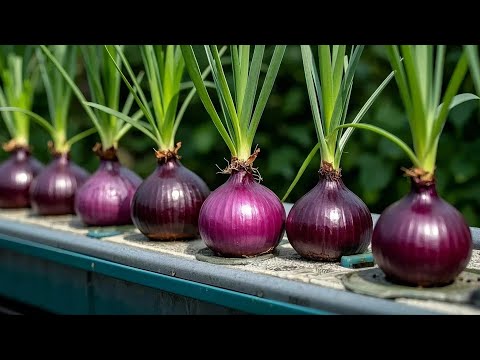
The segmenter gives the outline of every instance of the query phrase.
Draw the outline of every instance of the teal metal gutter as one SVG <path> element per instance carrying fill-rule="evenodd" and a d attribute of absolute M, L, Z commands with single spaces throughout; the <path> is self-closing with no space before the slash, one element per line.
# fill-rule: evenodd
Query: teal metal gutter
<path fill-rule="evenodd" d="M 97 258 L 36 243 L 3 235 L 0 239 L 0 248 L 7 249 L 26 255 L 46 260 L 115 278 L 176 294 L 254 314 L 282 314 L 286 315 L 293 314 L 330 314 L 330 312 L 262 298 L 225 289 L 148 271 Z"/>

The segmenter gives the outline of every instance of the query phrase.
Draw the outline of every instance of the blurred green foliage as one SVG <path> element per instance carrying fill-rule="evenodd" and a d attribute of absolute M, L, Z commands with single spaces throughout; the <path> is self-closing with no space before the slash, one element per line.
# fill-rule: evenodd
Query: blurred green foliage
<path fill-rule="evenodd" d="M 255 163 L 264 178 L 263 184 L 282 197 L 295 176 L 303 161 L 315 144 L 316 138 L 306 87 L 300 50 L 299 46 L 289 45 L 287 49 L 273 90 L 258 130 L 255 143 L 262 149 Z M 480 226 L 480 160 L 476 155 L 480 153 L 480 139 L 476 137 L 480 118 L 479 103 L 467 102 L 452 110 L 440 140 L 437 163 L 437 181 L 439 194 L 463 213 L 470 226 Z M 357 129 L 349 141 L 342 159 L 342 174 L 345 185 L 364 200 L 372 212 L 379 213 L 387 206 L 406 194 L 409 188 L 409 181 L 403 174 L 400 167 L 407 167 L 411 165 L 406 155 L 395 145 L 375 134 Z M 213 190 L 227 179 L 226 175 L 218 174 L 217 165 L 223 168 L 231 156 L 199 99 L 195 97 L 185 115 L 177 135 L 177 141 L 182 141 L 182 163 L 201 176 Z M 349 117 L 353 117 L 363 104 L 391 70 L 382 46 L 366 46 L 356 74 L 350 104 Z M 365 117 L 363 121 L 385 128 L 411 144 L 409 128 L 401 103 L 395 81 L 392 80 Z M 148 176 L 154 169 L 156 165 L 152 141 L 136 130 L 132 130 L 120 142 L 120 157 L 123 163 L 143 177 Z M 98 138 L 93 135 L 72 147 L 72 158 L 91 172 L 95 171 L 99 161 L 90 150 Z M 319 158 L 318 154 L 286 201 L 295 202 L 318 182 Z M 46 146 L 48 135 L 33 122 L 31 142 L 35 156 L 44 163 L 50 161 Z M 80 105 L 74 101 L 71 112 L 71 134 L 91 127 L 88 119 Z M 34 111 L 47 117 L 47 105 L 44 93 L 39 89 L 34 104 Z M 462 48 L 450 45 L 446 63 L 448 73 Z M 127 46 L 127 55 L 132 63 L 140 64 L 140 56 L 135 46 Z M 467 75 L 460 92 L 474 92 L 471 78 Z M 81 89 L 87 93 L 85 74 L 82 69 L 77 80 Z M 6 141 L 8 137 L 3 122 L 0 126 L 0 141 Z M 0 162 L 9 155 L 0 151 Z M 123 96 L 127 96 L 128 90 L 124 87 Z"/>

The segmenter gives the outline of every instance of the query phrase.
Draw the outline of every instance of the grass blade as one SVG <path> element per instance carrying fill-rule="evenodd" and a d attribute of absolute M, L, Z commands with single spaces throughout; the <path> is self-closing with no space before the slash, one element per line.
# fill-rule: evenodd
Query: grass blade
<path fill-rule="evenodd" d="M 336 98 L 340 95 L 340 93 L 343 77 L 343 72 L 344 58 L 346 50 L 346 46 L 342 45 L 335 47 L 338 49 L 334 58 L 333 65 L 334 63 L 333 72 L 333 93 Z M 334 105 L 336 106 L 337 101 Z"/>
<path fill-rule="evenodd" d="M 179 125 L 187 108 L 194 96 L 197 90 L 194 84 L 192 88 L 183 102 L 182 105 L 179 110 L 176 117 L 173 129 L 173 134 L 176 134 Z M 205 81 L 205 78 L 209 75 L 212 70 L 211 66 L 207 66 L 207 68 L 202 72 L 201 77 L 205 86 L 209 85 L 207 84 L 209 83 Z M 224 46 L 219 50 L 219 55 L 222 56 L 225 52 L 227 48 L 228 47 Z M 215 88 L 216 88 L 214 84 L 213 86 Z M 183 54 L 182 57 L 183 59 Z"/>
<path fill-rule="evenodd" d="M 240 108 L 238 110 L 239 117 L 243 111 L 242 106 L 243 108 L 245 92 L 248 85 L 247 86 L 250 70 L 251 72 L 250 65 L 250 45 L 239 45 L 239 52 L 241 75 L 239 81 L 238 87 L 240 90 L 240 95 L 237 104 Z M 255 55 L 255 49 L 254 51 L 254 57 Z M 253 64 L 253 59 L 252 62 Z"/>
<path fill-rule="evenodd" d="M 153 133 L 153 130 L 151 126 L 148 122 L 145 122 L 140 120 L 144 115 L 143 110 L 139 109 L 131 116 L 132 120 L 133 120 L 140 126 L 144 128 Z M 124 123 L 122 127 L 120 129 L 116 134 L 114 140 L 114 141 L 118 142 L 133 126 L 129 123 Z"/>
<path fill-rule="evenodd" d="M 406 76 L 399 50 L 397 45 L 389 45 L 391 46 L 386 46 L 387 50 L 387 54 L 391 65 L 395 73 L 395 77 L 404 106 L 407 111 L 409 111 L 411 107 L 411 99 Z M 410 119 L 412 118 L 412 114 L 408 114 L 408 118 Z M 410 126 L 412 127 L 412 123 Z"/>
<path fill-rule="evenodd" d="M 438 45 L 436 55 L 434 80 L 432 105 L 437 107 L 440 101 L 442 87 L 442 83 L 444 70 L 444 61 L 446 48 L 445 45 Z"/>
<path fill-rule="evenodd" d="M 98 119 L 94 113 L 91 108 L 85 105 L 86 100 L 82 93 L 75 83 L 66 72 L 60 64 L 47 48 L 43 45 L 40 46 L 42 50 L 52 62 L 68 83 L 82 106 L 90 118 L 97 129 L 102 142 L 104 142 L 106 138 L 103 129 L 99 123 Z"/>
<path fill-rule="evenodd" d="M 157 125 L 160 129 L 163 127 L 165 116 L 165 110 L 163 102 L 165 100 L 165 96 L 163 87 L 163 83 L 161 79 L 159 70 L 158 65 L 153 57 L 153 47 L 146 45 L 147 46 L 141 47 L 141 51 L 144 65 L 147 70 L 146 72 L 149 85 L 150 90 L 151 88 L 151 97 L 155 116 Z M 142 99 L 143 102 L 147 99 Z"/>
<path fill-rule="evenodd" d="M 359 61 L 364 49 L 364 45 L 358 45 L 354 47 L 353 51 L 348 63 L 348 67 L 345 76 L 345 84 L 347 85 L 353 83 L 354 76 L 358 65 Z"/>
<path fill-rule="evenodd" d="M 68 140 L 66 142 L 66 146 L 69 148 L 74 144 L 79 141 L 97 132 L 97 130 L 94 126 L 93 128 L 88 129 L 72 137 Z"/>
<path fill-rule="evenodd" d="M 152 132 L 143 127 L 139 124 L 132 118 L 131 117 L 120 112 L 103 105 L 98 104 L 91 102 L 85 102 L 85 105 L 93 107 L 105 112 L 110 115 L 114 116 L 128 123 L 134 127 L 142 132 L 149 137 L 157 144 L 158 144 L 158 140 Z"/>
<path fill-rule="evenodd" d="M 105 45 L 102 50 L 104 52 L 102 57 L 104 61 L 104 74 L 106 74 L 106 78 L 107 106 L 113 109 L 119 109 L 119 103 L 120 87 L 121 81 L 120 75 L 116 68 L 116 64 L 120 63 L 118 51 L 123 50 L 123 46 L 118 46 L 118 50 L 112 45 Z M 109 123 L 110 136 L 113 139 L 115 135 L 114 135 L 120 122 L 120 120 L 114 116 L 110 116 Z M 115 63 L 112 63 L 107 55 L 108 53 L 116 55 L 115 59 Z"/>
<path fill-rule="evenodd" d="M 9 133 L 12 138 L 15 136 L 15 125 L 12 116 L 13 115 L 9 112 L 1 112 L 2 116 L 4 120 L 4 122 Z M 9 106 L 5 98 L 5 94 L 0 86 L 0 106 L 5 107 Z"/>
<path fill-rule="evenodd" d="M 364 124 L 358 123 L 354 124 L 354 123 L 341 125 L 337 128 L 346 128 L 350 127 L 369 130 L 383 136 L 394 143 L 398 146 L 405 152 L 412 162 L 415 167 L 420 167 L 420 163 L 418 159 L 415 154 L 409 146 L 399 138 L 392 134 L 376 126 L 369 124 Z"/>
<path fill-rule="evenodd" d="M 480 95 L 480 62 L 478 52 L 478 46 L 476 45 L 466 45 L 464 46 L 468 57 L 470 66 L 470 72 L 471 72 L 475 87 L 477 94 Z"/>
<path fill-rule="evenodd" d="M 429 144 L 428 143 L 429 148 L 436 145 L 437 140 L 440 135 L 446 121 L 450 107 L 454 98 L 457 93 L 460 86 L 465 76 L 468 69 L 468 63 L 467 56 L 464 50 L 455 68 L 444 95 L 441 109 L 439 114 L 434 121 L 433 128 Z M 457 103 L 459 100 L 469 96 L 463 96 L 457 99 Z"/>
<path fill-rule="evenodd" d="M 239 111 L 240 121 L 241 127 L 247 132 L 248 130 L 250 119 L 251 118 L 256 95 L 258 82 L 264 54 L 265 45 L 255 45 L 253 56 L 248 75 L 248 81 L 246 81 L 246 88 L 244 94 L 243 103 Z"/>
<path fill-rule="evenodd" d="M 81 49 L 83 56 L 84 60 L 85 68 L 87 72 L 88 80 L 92 101 L 103 104 L 106 104 L 103 88 L 100 77 L 100 66 L 98 62 L 99 54 L 97 50 L 97 46 L 93 45 L 89 45 L 87 46 L 82 46 Z M 102 115 L 106 113 L 102 113 Z"/>
<path fill-rule="evenodd" d="M 226 108 L 232 123 L 234 132 L 236 136 L 236 143 L 241 147 L 241 142 L 242 134 L 234 102 L 225 76 L 220 58 L 217 47 L 213 44 L 212 46 L 206 47 L 207 53 L 210 57 L 213 56 L 214 62 L 216 69 L 217 79 L 220 91 L 222 93 L 222 97 L 225 102 Z"/>
<path fill-rule="evenodd" d="M 418 82 L 419 92 L 420 93 L 425 113 L 427 113 L 429 108 L 430 96 L 431 77 L 432 65 L 431 53 L 432 45 L 417 45 L 415 49 L 414 53 L 416 64 Z"/>
<path fill-rule="evenodd" d="M 22 108 L 14 107 L 0 107 L 0 111 L 3 112 L 3 111 L 10 112 L 18 112 L 29 116 L 47 131 L 52 137 L 54 136 L 56 132 L 54 127 L 50 124 L 50 122 L 39 115 L 31 111 Z"/>
<path fill-rule="evenodd" d="M 215 84 L 215 88 L 219 101 L 221 107 L 222 113 L 226 128 L 231 139 L 236 148 L 239 143 L 239 133 L 234 131 L 234 125 L 232 119 L 228 110 L 225 97 L 220 85 L 218 71 L 215 60 L 211 51 L 209 47 L 206 44 L 204 47 L 209 65 L 212 70 L 213 79 Z M 205 82 L 202 83 L 205 85 Z"/>
<path fill-rule="evenodd" d="M 317 153 L 319 149 L 320 145 L 318 142 L 310 152 L 307 157 L 304 161 L 299 170 L 295 178 L 291 184 L 282 198 L 281 201 L 284 202 L 287 198 L 298 182 L 308 166 L 314 157 Z"/>
<path fill-rule="evenodd" d="M 247 141 L 251 148 L 256 131 L 272 89 L 286 49 L 286 45 L 276 45 L 264 80 L 250 124 L 248 131 Z"/>
<path fill-rule="evenodd" d="M 363 118 L 366 113 L 370 108 L 377 98 L 388 84 L 394 76 L 395 72 L 393 70 L 374 92 L 362 107 L 354 119 L 350 124 L 355 124 L 360 122 Z M 337 151 L 335 155 L 335 163 L 334 167 L 338 167 L 340 163 L 340 160 L 347 142 L 354 130 L 354 128 L 350 126 L 343 134 L 339 142 Z"/>
<path fill-rule="evenodd" d="M 324 110 L 324 115 L 323 119 L 325 123 L 325 128 L 328 129 L 330 128 L 330 123 L 333 112 L 334 102 L 335 104 L 335 98 L 333 92 L 333 79 L 330 48 L 330 45 L 318 45 L 319 67 L 319 71 L 320 83 L 322 87 L 322 98 Z"/>
<path fill-rule="evenodd" d="M 307 88 L 309 96 L 312 113 L 314 118 L 314 122 L 318 138 L 320 144 L 321 154 L 326 154 L 328 148 L 326 143 L 323 129 L 322 120 L 320 115 L 319 104 L 312 75 L 313 69 L 313 58 L 310 47 L 309 45 L 301 45 L 301 49 Z"/>
<path fill-rule="evenodd" d="M 39 65 L 40 73 L 42 78 L 47 99 L 47 103 L 49 111 L 50 118 L 51 120 L 56 119 L 55 108 L 55 102 L 54 93 L 51 81 L 47 71 L 45 58 L 43 54 L 40 49 L 37 49 L 37 56 L 39 60 Z"/>
<path fill-rule="evenodd" d="M 122 113 L 127 115 L 130 111 L 133 104 L 134 99 L 134 95 L 133 94 L 129 92 L 129 93 L 123 107 L 121 111 Z M 141 71 L 140 72 L 137 77 L 136 80 L 139 85 L 141 85 L 141 83 L 145 74 L 145 72 Z M 137 89 L 138 88 L 134 87 L 134 91 L 136 94 Z"/>
<path fill-rule="evenodd" d="M 191 45 L 180 45 L 185 62 L 187 70 L 193 83 L 194 83 L 200 98 L 206 110 L 210 116 L 225 143 L 231 152 L 232 156 L 236 156 L 236 150 L 231 138 L 228 134 L 211 100 L 203 81 L 197 61 Z"/>
<path fill-rule="evenodd" d="M 422 100 L 422 96 L 419 84 L 417 80 L 419 75 L 415 66 L 412 45 L 401 45 L 402 55 L 403 53 L 406 73 L 409 83 L 410 91 L 412 102 L 412 124 L 415 130 L 415 139 L 425 139 L 427 135 L 426 124 L 424 120 L 427 113 L 425 106 Z M 419 154 L 422 158 L 425 152 L 427 144 L 424 144 L 423 141 L 417 141 L 415 149 L 417 154 Z"/>
<path fill-rule="evenodd" d="M 474 94 L 468 93 L 464 93 L 454 96 L 450 104 L 448 109 L 450 110 L 459 105 L 467 101 L 474 100 L 480 100 L 480 97 Z M 437 107 L 436 112 L 436 116 L 437 118 L 440 114 L 443 106 L 443 103 Z"/>
<path fill-rule="evenodd" d="M 155 142 L 159 144 L 163 144 L 163 140 L 156 126 L 155 125 L 155 121 L 151 112 L 148 106 L 148 102 L 142 90 L 140 85 L 136 82 L 136 78 L 130 66 L 121 49 L 117 45 L 116 48 L 118 55 L 119 53 L 122 63 L 125 67 L 134 84 L 134 88 L 130 83 L 113 57 L 107 48 L 107 52 L 123 79 L 129 90 L 133 95 L 137 103 L 147 119 L 151 125 L 154 131 L 157 138 Z"/>

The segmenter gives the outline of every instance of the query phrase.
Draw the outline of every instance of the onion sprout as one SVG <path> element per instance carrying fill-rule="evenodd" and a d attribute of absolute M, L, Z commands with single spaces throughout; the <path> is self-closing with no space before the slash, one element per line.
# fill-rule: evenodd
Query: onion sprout
<path fill-rule="evenodd" d="M 456 95 L 468 69 L 467 52 L 463 51 L 456 65 L 445 91 L 442 100 L 441 95 L 444 70 L 444 62 L 446 49 L 445 45 L 434 46 L 430 45 L 401 45 L 399 49 L 398 45 L 389 45 L 387 49 L 390 62 L 395 72 L 395 76 L 401 98 L 407 114 L 413 142 L 413 149 L 396 136 L 378 127 L 368 124 L 354 124 L 342 125 L 337 128 L 354 127 L 366 129 L 377 133 L 392 141 L 405 151 L 416 169 L 415 174 L 425 181 L 431 181 L 434 177 L 438 142 L 449 112 L 454 107 L 466 101 L 480 98 L 474 94 L 464 93 Z"/>
<path fill-rule="evenodd" d="M 149 123 L 140 123 L 125 114 L 121 114 L 113 108 L 92 102 L 86 102 L 85 104 L 94 108 L 121 119 L 138 129 L 155 142 L 158 148 L 156 152 L 158 158 L 168 157 L 167 154 L 176 154 L 180 145 L 175 146 L 175 136 L 179 125 L 187 108 L 197 90 L 190 84 L 182 82 L 185 67 L 185 63 L 179 45 L 142 45 L 140 51 L 148 82 L 153 110 L 151 110 L 146 96 L 134 76 L 132 68 L 120 47 L 114 46 L 119 56 L 116 60 L 110 50 L 106 48 L 112 63 L 116 68 L 139 106 Z M 192 88 L 178 110 L 180 90 Z M 122 63 L 130 78 L 130 82 L 120 68 Z M 211 70 L 209 66 L 201 76 L 205 78 Z M 133 89 L 138 89 L 138 93 Z"/>
<path fill-rule="evenodd" d="M 16 107 L 0 107 L 0 111 L 9 111 L 22 113 L 30 117 L 46 130 L 50 135 L 53 141 L 52 147 L 52 151 L 60 153 L 68 153 L 73 144 L 90 135 L 96 132 L 96 128 L 91 128 L 67 139 L 67 129 L 69 108 L 71 101 L 71 89 L 59 72 L 51 66 L 47 66 L 45 59 L 41 51 L 37 48 L 37 56 L 39 60 L 39 67 L 43 82 L 47 98 L 50 120 L 50 122 L 39 115 L 27 109 Z M 76 46 L 66 45 L 57 45 L 51 47 L 53 53 L 66 70 L 70 77 L 74 78 L 76 74 L 77 60 L 77 50 Z"/>
<path fill-rule="evenodd" d="M 115 50 L 112 46 L 103 47 L 91 45 L 89 46 L 81 46 L 81 50 L 83 55 L 91 97 L 95 101 L 118 110 L 120 106 L 120 77 L 110 60 L 106 48 L 110 49 L 118 59 L 120 55 Z M 68 72 L 51 51 L 46 46 L 40 45 L 43 51 L 55 66 L 69 85 L 88 115 L 98 132 L 101 142 L 104 151 L 111 148 L 117 150 L 119 140 L 129 131 L 132 126 L 119 118 L 91 108 L 85 104 L 87 100 Z M 131 109 L 133 101 L 133 95 L 130 94 L 125 101 L 120 113 L 125 115 L 129 113 Z M 139 110 L 134 113 L 131 117 L 133 120 L 140 123 L 143 113 Z M 137 83 L 140 83 L 143 76 L 141 72 L 137 77 Z"/>
<path fill-rule="evenodd" d="M 3 46 L 0 50 L 0 77 L 2 84 L 0 88 L 0 107 L 16 107 L 31 111 L 33 104 L 35 92 L 39 74 L 38 69 L 38 62 L 35 55 L 33 46 L 27 46 L 22 55 L 18 54 L 13 46 Z M 19 146 L 28 146 L 29 142 L 30 126 L 29 117 L 23 113 L 19 112 L 2 112 L 3 120 L 11 138 L 10 147 L 7 143 L 4 148 Z"/>
<path fill-rule="evenodd" d="M 364 45 L 351 46 L 350 56 L 346 55 L 347 47 L 343 45 L 322 45 L 318 46 L 319 72 L 317 70 L 310 45 L 301 45 L 301 49 L 306 81 L 318 142 L 306 158 L 294 180 L 283 197 L 282 202 L 286 199 L 301 177 L 317 151 L 320 150 L 321 160 L 321 166 L 327 165 L 336 172 L 340 172 L 340 161 L 346 145 L 354 129 L 349 127 L 345 132 L 338 126 L 345 123 L 355 74 Z M 352 121 L 351 125 L 359 123 L 376 99 L 394 76 L 393 70 L 368 99 Z"/>
<path fill-rule="evenodd" d="M 475 88 L 477 95 L 480 95 L 480 63 L 478 51 L 478 46 L 476 45 L 464 45 L 465 49 L 467 53 L 468 58 L 470 67 L 470 72 L 472 76 Z"/>
<path fill-rule="evenodd" d="M 204 45 L 208 61 L 212 69 L 215 87 L 221 105 L 223 122 L 212 102 L 200 73 L 199 67 L 195 54 L 191 45 L 181 45 L 182 51 L 189 74 L 207 111 L 224 141 L 230 150 L 232 158 L 236 158 L 241 162 L 248 162 L 252 152 L 252 145 L 256 131 L 270 94 L 282 60 L 286 47 L 285 45 L 276 45 L 255 107 L 255 101 L 265 49 L 265 45 L 254 45 L 252 59 L 250 59 L 251 46 L 247 45 L 231 45 L 230 50 L 233 75 L 233 88 L 231 92 L 222 66 L 222 62 L 216 45 Z"/>

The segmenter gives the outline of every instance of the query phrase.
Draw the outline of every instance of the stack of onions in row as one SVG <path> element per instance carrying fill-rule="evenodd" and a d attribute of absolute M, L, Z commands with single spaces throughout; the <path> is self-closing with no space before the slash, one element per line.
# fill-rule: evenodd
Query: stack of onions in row
<path fill-rule="evenodd" d="M 24 114 L 16 112 L 2 112 L 2 117 L 11 139 L 3 145 L 3 149 L 12 155 L 0 165 L 0 208 L 22 208 L 31 206 L 29 192 L 32 181 L 42 169 L 43 165 L 31 155 L 29 143 L 30 127 L 29 117 Z M 0 91 L 0 106 L 4 108 L 9 107 L 20 107 L 29 111 L 32 107 L 38 76 L 38 65 L 34 57 L 33 47 L 26 46 L 23 54 L 12 46 L 1 46 L 0 51 L 0 78 L 1 82 Z"/>
<path fill-rule="evenodd" d="M 286 231 L 293 248 L 304 258 L 336 262 L 340 257 L 366 251 L 371 239 L 374 258 L 389 279 L 410 285 L 437 286 L 451 283 L 467 265 L 472 253 L 471 232 L 461 214 L 436 193 L 435 170 L 438 142 L 450 109 L 466 101 L 480 98 L 472 94 L 457 94 L 468 68 L 469 58 L 476 87 L 480 91 L 480 64 L 477 46 L 466 45 L 441 98 L 446 46 L 387 46 L 388 56 L 394 70 L 375 91 L 350 123 L 345 122 L 356 69 L 364 46 L 352 46 L 349 57 L 346 46 L 318 46 L 318 72 L 310 46 L 301 46 L 306 81 L 318 142 L 307 158 L 286 194 L 286 198 L 318 150 L 321 156 L 320 179 L 315 187 L 294 204 L 287 219 L 279 198 L 260 182 L 259 171 L 253 165 L 261 149 L 252 150 L 253 140 L 283 58 L 285 46 L 275 46 L 261 89 L 257 97 L 265 46 L 230 46 L 234 91 L 230 90 L 221 59 L 222 53 L 215 45 L 204 47 L 209 67 L 201 74 L 192 45 L 164 46 L 141 46 L 140 50 L 150 93 L 149 100 L 140 86 L 144 73 L 135 76 L 121 46 L 81 46 L 92 101 L 88 102 L 75 83 L 77 46 L 41 46 L 41 50 L 26 46 L 22 55 L 10 50 L 6 57 L 0 47 L 0 110 L 11 139 L 2 147 L 13 155 L 0 166 L 0 208 L 32 207 L 34 212 L 41 215 L 77 213 L 85 224 L 102 226 L 134 223 L 148 238 L 155 240 L 190 239 L 200 234 L 206 245 L 217 255 L 229 257 L 250 257 L 272 252 Z M 373 230 L 371 215 L 366 205 L 345 186 L 341 178 L 341 157 L 354 128 L 367 129 L 386 137 L 404 150 L 414 165 L 403 172 L 411 179 L 411 193 L 384 210 Z M 231 160 L 224 172 L 230 178 L 211 194 L 204 181 L 181 164 L 179 152 L 182 143 L 175 141 L 175 135 L 184 113 L 196 91 L 231 154 Z M 358 123 L 394 75 L 411 128 L 413 149 L 396 136 L 376 126 Z M 156 143 L 157 168 L 145 181 L 120 164 L 117 156 L 118 142 L 133 126 Z M 69 160 L 71 145 L 97 131 L 101 142 L 92 149 L 100 159 L 100 166 L 92 176 Z M 52 136 L 49 146 L 54 159 L 46 168 L 31 156 L 29 145 L 29 127 L 32 118 Z M 95 127 L 67 139 L 68 111 L 73 91 Z M 31 111 L 38 76 L 42 77 L 49 108 L 50 121 Z M 216 110 L 207 91 L 205 77 L 212 72 L 222 112 Z M 186 68 L 193 82 L 192 88 L 179 107 L 181 90 L 190 86 L 181 82 Z M 120 110 L 120 86 L 123 79 L 131 92 Z M 134 100 L 141 109 L 129 116 Z"/>
<path fill-rule="evenodd" d="M 341 178 L 340 162 L 345 147 L 354 129 L 343 130 L 336 127 L 346 121 L 347 111 L 355 74 L 364 46 L 352 46 L 350 57 L 346 55 L 347 47 L 343 45 L 337 46 L 322 45 L 318 48 L 320 72 L 317 71 L 310 45 L 302 45 L 301 49 L 308 92 L 318 139 L 318 143 L 310 153 L 283 199 L 285 200 L 318 150 L 321 156 L 320 177 L 318 184 L 295 203 L 289 213 L 286 223 L 286 230 L 289 241 L 294 249 L 302 256 L 308 259 L 326 261 L 337 261 L 343 256 L 365 252 L 370 244 L 373 228 L 371 213 L 365 203 L 356 195 L 346 187 Z M 365 114 L 378 96 L 393 77 L 393 71 L 369 98 L 352 121 L 353 124 L 360 122 Z"/>
<path fill-rule="evenodd" d="M 100 226 L 131 224 L 130 205 L 132 197 L 142 180 L 138 175 L 121 165 L 117 156 L 118 141 L 131 129 L 131 124 L 126 123 L 118 117 L 94 110 L 85 105 L 86 99 L 58 58 L 46 47 L 42 45 L 41 48 L 69 85 L 81 103 L 98 132 L 101 142 L 94 147 L 93 151 L 100 159 L 100 166 L 78 190 L 75 199 L 75 210 L 80 219 L 86 224 Z M 121 79 L 105 48 L 96 46 L 80 46 L 86 67 L 90 93 L 93 100 L 117 110 L 119 105 Z M 133 101 L 133 95 L 126 99 L 122 109 L 122 115 L 130 112 Z M 140 110 L 131 116 L 135 121 L 139 121 L 143 114 Z M 110 50 L 119 60 L 119 55 L 111 45 Z M 143 75 L 139 74 L 139 81 Z"/>
<path fill-rule="evenodd" d="M 151 240 L 178 240 L 198 237 L 198 219 L 200 208 L 210 192 L 205 182 L 197 175 L 181 164 L 179 152 L 181 142 L 175 143 L 175 135 L 185 111 L 195 92 L 195 88 L 191 89 L 177 112 L 185 64 L 179 47 L 171 45 L 165 46 L 139 46 L 147 76 L 153 112 L 149 106 L 149 101 L 134 75 L 129 63 L 119 46 L 114 47 L 121 60 L 113 56 L 112 49 L 106 48 L 112 60 L 138 104 L 148 123 L 142 123 L 109 107 L 93 102 L 86 103 L 87 105 L 123 120 L 138 129 L 155 143 L 159 149 L 155 151 L 157 166 L 153 173 L 145 179 L 134 194 L 131 205 L 131 214 L 134 225 Z M 122 73 L 121 64 L 125 68 L 130 80 Z M 210 70 L 204 71 L 204 78 Z"/>
<path fill-rule="evenodd" d="M 33 181 L 30 188 L 30 199 L 33 212 L 39 215 L 52 215 L 73 214 L 75 195 L 78 188 L 85 182 L 89 175 L 87 171 L 77 165 L 70 160 L 70 149 L 73 144 L 96 131 L 93 127 L 67 139 L 68 118 L 71 99 L 71 89 L 59 72 L 46 62 L 42 52 L 37 48 L 37 55 L 44 87 L 47 97 L 50 118 L 50 122 L 32 111 L 15 107 L 1 107 L 0 111 L 11 111 L 20 113 L 33 119 L 47 131 L 53 140 L 49 142 L 49 148 L 54 159 Z M 77 46 L 57 45 L 59 46 L 51 46 L 51 50 L 66 69 L 71 77 L 76 75 Z"/>
<path fill-rule="evenodd" d="M 209 96 L 191 45 L 182 45 L 182 52 L 191 78 L 207 111 L 231 153 L 231 161 L 223 173 L 230 175 L 229 179 L 206 199 L 199 213 L 199 228 L 200 234 L 205 243 L 215 254 L 226 257 L 250 257 L 272 252 L 279 243 L 284 233 L 285 217 L 285 210 L 278 197 L 269 189 L 259 183 L 260 178 L 258 170 L 252 166 L 260 150 L 256 149 L 252 154 L 252 145 L 257 128 L 271 91 L 286 47 L 276 45 L 255 107 L 255 101 L 265 47 L 260 45 L 254 47 L 252 58 L 250 58 L 250 46 L 230 46 L 233 73 L 234 99 L 228 85 L 222 66 L 221 55 L 216 46 L 204 46 L 209 64 L 212 69 L 214 82 L 221 105 L 224 123 L 222 121 Z"/>

